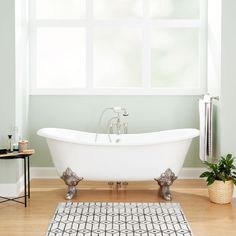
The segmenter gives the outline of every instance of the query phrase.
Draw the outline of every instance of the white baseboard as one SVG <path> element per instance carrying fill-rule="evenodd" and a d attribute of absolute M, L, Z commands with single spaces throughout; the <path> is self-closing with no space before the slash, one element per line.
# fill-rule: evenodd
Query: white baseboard
<path fill-rule="evenodd" d="M 202 173 L 207 169 L 204 168 L 182 168 L 178 177 L 180 179 L 199 179 L 199 177 L 201 174 Z"/>
<path fill-rule="evenodd" d="M 56 179 L 60 178 L 58 175 L 55 167 L 31 167 L 30 172 L 31 179 Z M 23 175 L 16 183 L 6 184 L 0 184 L 0 196 L 10 197 L 14 197 L 19 195 L 23 190 L 24 184 L 24 180 Z M 182 168 L 178 177 L 180 179 L 199 179 L 200 174 L 206 169 L 203 168 Z M 233 197 L 235 198 L 236 196 L 236 186 L 234 189 Z"/>
<path fill-rule="evenodd" d="M 55 179 L 59 178 L 55 167 L 31 167 L 31 179 Z M 205 169 L 203 168 L 182 168 L 178 177 L 180 179 L 198 179 L 200 175 Z"/>
<path fill-rule="evenodd" d="M 30 173 L 31 179 L 56 179 L 60 178 L 55 167 L 31 167 L 30 169 Z"/>
<path fill-rule="evenodd" d="M 15 183 L 4 184 L 0 184 L 0 196 L 7 197 L 15 197 L 19 196 L 19 194 L 23 191 L 24 187 L 24 178 L 22 175 L 19 180 Z"/>
<path fill-rule="evenodd" d="M 31 179 L 56 179 L 60 178 L 58 175 L 55 167 L 31 167 Z M 200 174 L 206 170 L 205 168 L 182 168 L 178 177 L 180 179 L 199 179 Z M 233 197 L 236 198 L 236 186 L 234 189 Z"/>

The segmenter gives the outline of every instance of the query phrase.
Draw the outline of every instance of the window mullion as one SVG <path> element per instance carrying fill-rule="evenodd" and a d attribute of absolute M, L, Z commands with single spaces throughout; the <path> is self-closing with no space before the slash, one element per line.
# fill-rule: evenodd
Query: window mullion
<path fill-rule="evenodd" d="M 142 83 L 144 88 L 150 88 L 151 86 L 150 67 L 151 69 L 150 50 L 150 29 L 148 23 L 148 14 L 149 4 L 149 0 L 143 0 L 143 41 L 143 56 L 142 60 L 143 62 Z"/>
<path fill-rule="evenodd" d="M 36 68 L 37 63 L 36 58 L 37 58 L 36 51 L 36 35 L 37 31 L 36 24 L 36 4 L 35 0 L 31 0 L 33 1 L 29 1 L 28 9 L 29 25 L 28 33 L 29 35 L 29 61 L 28 72 L 31 78 L 33 78 L 30 82 L 30 88 L 32 89 L 36 89 L 37 87 Z"/>
<path fill-rule="evenodd" d="M 86 5 L 87 3 L 86 10 L 86 16 L 87 20 L 86 31 L 86 88 L 90 89 L 93 88 L 93 0 L 86 0 Z"/>
<path fill-rule="evenodd" d="M 31 89 L 35 91 L 41 87 L 37 88 L 37 68 L 38 64 L 37 59 L 37 39 L 41 42 L 37 37 L 37 32 L 44 28 L 48 28 L 45 30 L 50 30 L 50 28 L 76 28 L 85 30 L 80 38 L 73 45 L 77 45 L 81 37 L 85 38 L 85 47 L 86 53 L 85 58 L 81 61 L 81 65 L 86 60 L 85 69 L 87 71 L 80 76 L 73 77 L 73 81 L 84 79 L 83 89 L 66 88 L 62 88 L 60 92 L 73 90 L 74 94 L 76 92 L 83 94 L 90 93 L 92 94 L 102 90 L 94 88 L 94 42 L 95 29 L 104 28 L 124 28 L 137 29 L 142 30 L 141 41 L 138 37 L 140 46 L 142 42 L 141 54 L 142 52 L 142 72 L 139 66 L 139 82 L 141 72 L 142 85 L 139 87 L 129 87 L 126 83 L 124 88 L 117 87 L 116 90 L 109 86 L 101 91 L 105 94 L 110 91 L 119 93 L 142 94 L 142 89 L 145 94 L 167 94 L 196 93 L 196 91 L 201 93 L 206 89 L 207 85 L 207 27 L 206 23 L 207 17 L 207 0 L 200 0 L 200 18 L 179 18 L 150 18 L 150 5 L 152 4 L 151 0 L 142 0 L 143 17 L 139 17 L 105 18 L 97 19 L 94 15 L 93 8 L 94 0 L 86 0 L 86 11 L 85 18 L 76 18 L 56 17 L 40 17 L 40 11 L 37 15 L 37 0 L 30 0 L 29 3 L 29 58 L 29 72 L 32 78 L 31 85 Z M 156 58 L 157 68 L 160 63 L 161 59 L 155 56 L 155 43 L 152 39 L 155 35 L 155 29 L 167 29 L 182 30 L 181 28 L 195 29 L 195 33 L 199 28 L 199 46 L 198 55 L 199 61 L 198 65 L 200 68 L 199 83 L 196 83 L 195 87 L 178 87 L 178 84 L 174 90 L 171 86 L 164 88 L 155 87 L 155 82 L 154 78 L 159 76 L 158 72 L 154 77 L 152 71 L 152 55 L 154 63 Z M 81 50 L 75 51 L 75 55 L 80 55 Z M 81 59 L 73 59 L 75 63 Z M 39 58 L 40 52 L 44 50 L 38 50 Z"/>

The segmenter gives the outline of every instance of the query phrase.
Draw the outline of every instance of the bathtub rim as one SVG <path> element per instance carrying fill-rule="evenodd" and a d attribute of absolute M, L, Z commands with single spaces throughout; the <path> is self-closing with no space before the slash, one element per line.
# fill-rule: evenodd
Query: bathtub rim
<path fill-rule="evenodd" d="M 144 142 L 119 142 L 118 143 L 114 142 L 95 142 L 95 137 L 96 133 L 82 131 L 69 129 L 61 128 L 53 128 L 49 127 L 51 128 L 42 128 L 37 131 L 37 135 L 38 135 L 47 139 L 49 139 L 67 143 L 71 143 L 80 145 L 93 146 L 106 146 L 110 147 L 115 146 L 115 147 L 130 146 L 141 146 L 154 145 L 168 143 L 190 140 L 200 135 L 200 131 L 198 129 L 194 128 L 190 128 L 172 129 L 159 131 L 140 133 L 128 134 L 124 134 L 129 136 L 134 135 L 138 135 L 145 134 L 145 135 L 157 133 L 161 134 L 162 133 L 167 132 L 184 131 L 188 131 L 189 133 L 184 136 L 179 137 L 179 136 L 172 137 L 167 140 L 159 140 L 155 142 L 152 139 Z M 63 131 L 76 133 L 82 135 L 84 134 L 94 136 L 94 142 L 87 142 L 83 140 L 82 141 L 74 140 L 70 137 L 59 137 L 55 135 L 49 134 L 48 130 L 53 131 L 51 130 L 56 130 L 54 129 L 59 130 L 63 130 Z M 100 135 L 108 136 L 108 134 L 101 133 L 101 134 L 99 132 L 98 137 Z"/>

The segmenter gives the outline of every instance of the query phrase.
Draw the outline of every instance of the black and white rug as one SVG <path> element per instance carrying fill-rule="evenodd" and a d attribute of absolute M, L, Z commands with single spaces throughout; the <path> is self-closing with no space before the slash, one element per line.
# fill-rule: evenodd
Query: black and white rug
<path fill-rule="evenodd" d="M 54 216 L 46 234 L 48 236 L 86 236 L 90 235 L 95 236 L 169 236 L 175 235 L 180 236 L 191 236 L 193 235 L 179 203 L 123 203 L 101 202 L 68 202 L 66 203 L 60 203 L 57 208 Z"/>

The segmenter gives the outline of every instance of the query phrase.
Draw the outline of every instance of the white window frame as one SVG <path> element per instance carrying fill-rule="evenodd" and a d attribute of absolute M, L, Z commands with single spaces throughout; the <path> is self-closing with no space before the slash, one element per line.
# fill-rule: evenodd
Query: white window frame
<path fill-rule="evenodd" d="M 106 20 L 94 20 L 92 12 L 93 2 L 95 0 L 86 0 L 86 19 L 76 20 L 71 19 L 55 20 L 36 20 L 35 7 L 35 0 L 29 0 L 29 37 L 30 53 L 29 57 L 30 93 L 32 95 L 201 95 L 206 92 L 207 82 L 207 0 L 200 0 L 200 19 L 150 19 L 148 17 L 148 5 L 149 0 L 143 0 L 143 7 L 144 17 L 141 19 L 125 19 L 120 20 L 116 19 Z M 76 26 L 84 26 L 86 33 L 86 88 L 65 88 L 60 89 L 56 88 L 36 88 L 36 31 L 38 27 L 74 27 Z M 143 87 L 133 88 L 129 87 L 115 88 L 93 88 L 93 66 L 92 61 L 93 49 L 92 32 L 94 26 L 131 27 L 139 27 L 143 29 L 143 56 L 142 81 Z M 149 34 L 146 32 L 153 27 L 158 28 L 199 28 L 199 83 L 200 83 L 198 88 L 151 88 L 151 77 L 150 46 L 148 42 L 150 41 Z M 147 24 L 152 27 L 147 27 Z"/>

